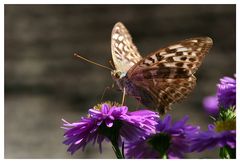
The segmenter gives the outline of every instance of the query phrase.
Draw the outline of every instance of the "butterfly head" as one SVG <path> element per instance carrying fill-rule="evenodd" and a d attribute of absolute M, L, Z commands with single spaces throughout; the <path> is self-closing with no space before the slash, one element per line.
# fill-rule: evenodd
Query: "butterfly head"
<path fill-rule="evenodd" d="M 111 74 L 114 79 L 121 79 L 127 75 L 125 74 L 127 73 L 123 72 L 117 70 L 113 70 L 112 72 L 111 70 Z"/>

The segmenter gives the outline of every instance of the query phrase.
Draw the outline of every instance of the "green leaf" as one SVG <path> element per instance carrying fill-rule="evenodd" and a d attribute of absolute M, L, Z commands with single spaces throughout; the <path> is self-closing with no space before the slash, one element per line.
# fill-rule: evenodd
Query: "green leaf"
<path fill-rule="evenodd" d="M 224 108 L 220 108 L 219 120 L 225 121 L 226 120 L 232 120 L 236 119 L 236 116 L 235 107 L 230 107 L 226 109 Z"/>

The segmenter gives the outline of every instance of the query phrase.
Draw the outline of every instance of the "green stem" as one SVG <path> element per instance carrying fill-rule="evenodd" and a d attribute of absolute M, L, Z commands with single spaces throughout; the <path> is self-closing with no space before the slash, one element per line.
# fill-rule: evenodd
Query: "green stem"
<path fill-rule="evenodd" d="M 167 154 L 165 153 L 162 157 L 162 159 L 167 159 Z"/>
<path fill-rule="evenodd" d="M 236 157 L 236 149 L 234 148 L 235 149 L 230 148 L 227 146 L 220 148 L 220 150 L 219 154 L 220 158 L 227 159 L 235 159 Z"/>
<path fill-rule="evenodd" d="M 124 154 L 123 148 L 121 153 L 121 150 L 119 148 L 119 143 L 118 145 L 119 139 L 119 131 L 121 127 L 121 121 L 115 121 L 113 126 L 111 127 L 107 127 L 105 123 L 102 124 L 99 128 L 99 133 L 103 134 L 104 136 L 109 137 L 107 138 L 111 141 L 113 150 L 115 154 L 118 159 L 124 159 Z"/>
<path fill-rule="evenodd" d="M 120 159 L 124 159 L 124 157 L 120 149 L 119 148 L 118 143 L 115 142 L 115 143 L 112 141 L 111 141 L 113 146 L 112 147 L 117 158 Z"/>

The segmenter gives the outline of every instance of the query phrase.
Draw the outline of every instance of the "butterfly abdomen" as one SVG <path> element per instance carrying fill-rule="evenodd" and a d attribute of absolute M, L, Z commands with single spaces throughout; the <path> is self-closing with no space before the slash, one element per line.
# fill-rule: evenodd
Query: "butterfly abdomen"
<path fill-rule="evenodd" d="M 159 106 L 158 100 L 157 102 L 155 97 L 154 99 L 154 96 L 152 96 L 151 92 L 150 92 L 144 88 L 135 84 L 131 80 L 127 75 L 124 77 L 116 80 L 116 81 L 120 89 L 123 90 L 124 87 L 126 91 L 126 94 L 134 97 L 141 103 L 149 109 L 153 109 L 161 110 L 162 113 L 162 110 L 165 110 L 165 106 Z"/>
<path fill-rule="evenodd" d="M 126 91 L 127 96 L 128 95 L 133 96 L 138 96 L 138 90 L 133 82 L 130 80 L 128 80 L 130 79 L 126 76 L 122 78 L 117 80 L 116 81 L 120 89 L 123 90 L 124 87 Z"/>

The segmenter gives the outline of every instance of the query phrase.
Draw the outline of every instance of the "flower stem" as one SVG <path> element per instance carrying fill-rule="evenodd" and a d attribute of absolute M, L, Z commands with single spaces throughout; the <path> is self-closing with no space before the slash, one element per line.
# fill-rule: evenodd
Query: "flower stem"
<path fill-rule="evenodd" d="M 124 159 L 124 157 L 122 153 L 121 154 L 121 150 L 120 150 L 118 145 L 113 145 L 113 147 L 112 147 L 117 158 L 120 159 Z"/>
<path fill-rule="evenodd" d="M 220 148 L 220 150 L 219 154 L 220 158 L 227 159 L 235 159 L 236 157 L 236 149 L 234 148 L 235 149 L 230 148 L 227 146 Z"/>
<path fill-rule="evenodd" d="M 105 125 L 101 125 L 101 129 L 100 130 L 103 134 L 104 135 L 111 141 L 113 150 L 115 154 L 118 159 L 124 159 L 123 148 L 121 153 L 121 150 L 119 148 L 120 145 L 119 144 L 120 140 L 119 142 L 119 131 L 121 127 L 121 122 L 119 121 L 115 121 L 113 126 L 112 127 L 108 127 L 104 124 Z"/>
<path fill-rule="evenodd" d="M 168 159 L 167 156 L 166 152 L 162 157 L 162 159 Z"/>

